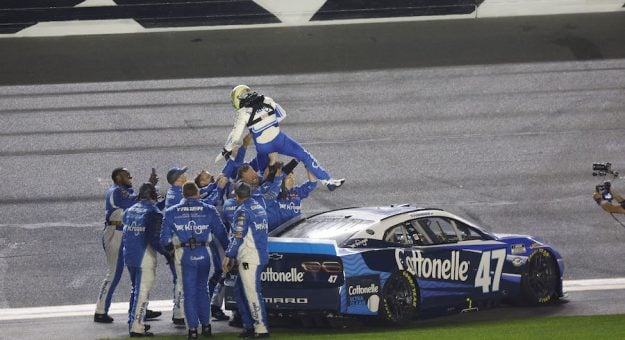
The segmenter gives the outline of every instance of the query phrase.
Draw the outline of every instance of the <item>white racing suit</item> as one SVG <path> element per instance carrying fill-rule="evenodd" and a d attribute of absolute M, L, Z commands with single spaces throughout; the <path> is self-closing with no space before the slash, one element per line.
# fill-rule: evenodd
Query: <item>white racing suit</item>
<path fill-rule="evenodd" d="M 122 215 L 125 210 L 137 202 L 137 197 L 133 192 L 132 188 L 127 188 L 117 185 L 113 185 L 106 191 L 106 208 L 105 225 L 102 238 L 102 242 L 106 257 L 108 270 L 105 278 L 102 283 L 96 305 L 96 314 L 108 314 L 113 293 L 121 277 L 124 267 L 122 249 Z"/>
<path fill-rule="evenodd" d="M 329 173 L 321 166 L 311 153 L 304 148 L 296 141 L 280 130 L 279 122 L 286 117 L 285 111 L 269 97 L 264 97 L 262 105 L 256 108 L 248 107 L 243 107 L 236 111 L 234 126 L 224 146 L 225 152 L 230 152 L 235 145 L 240 145 L 247 130 L 251 133 L 256 147 L 259 170 L 262 171 L 266 168 L 269 154 L 274 152 L 295 158 L 303 162 L 308 169 L 319 179 L 323 181 L 331 179 Z"/>

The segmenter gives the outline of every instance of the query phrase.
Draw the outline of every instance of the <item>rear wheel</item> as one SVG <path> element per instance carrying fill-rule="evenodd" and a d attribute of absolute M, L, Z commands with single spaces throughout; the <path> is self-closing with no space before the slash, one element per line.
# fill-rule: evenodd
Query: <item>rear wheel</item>
<path fill-rule="evenodd" d="M 522 276 L 521 289 L 523 302 L 530 305 L 537 305 L 546 304 L 556 299 L 558 291 L 559 279 L 559 274 L 555 258 L 550 252 L 544 249 L 539 249 L 531 254 L 528 260 L 525 271 Z"/>
<path fill-rule="evenodd" d="M 403 271 L 394 273 L 386 282 L 382 291 L 382 299 L 378 317 L 384 324 L 399 325 L 408 324 L 416 315 L 418 304 L 418 292 L 416 283 L 413 276 Z"/>

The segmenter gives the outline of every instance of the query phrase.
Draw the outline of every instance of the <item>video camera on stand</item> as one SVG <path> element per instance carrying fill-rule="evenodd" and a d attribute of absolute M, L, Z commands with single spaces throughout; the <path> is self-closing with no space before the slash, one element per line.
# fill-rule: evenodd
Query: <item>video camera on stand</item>
<path fill-rule="evenodd" d="M 615 177 L 613 178 L 618 178 L 619 174 L 618 172 L 611 169 L 612 163 L 593 163 L 593 176 L 604 176 L 611 175 Z M 611 186 L 611 181 L 606 181 L 596 186 L 596 191 L 600 193 L 604 200 L 611 201 L 613 198 L 610 192 Z"/>

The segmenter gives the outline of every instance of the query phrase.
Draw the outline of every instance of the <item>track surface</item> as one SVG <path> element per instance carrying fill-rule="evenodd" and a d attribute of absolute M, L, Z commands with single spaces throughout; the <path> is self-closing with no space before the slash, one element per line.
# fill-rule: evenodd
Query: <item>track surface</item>
<path fill-rule="evenodd" d="M 472 56 L 488 55 L 483 46 L 455 51 L 437 44 L 436 33 L 448 44 L 450 38 L 439 22 L 412 24 L 430 33 L 412 33 L 427 42 L 420 45 L 407 42 L 412 52 L 398 57 L 403 48 L 394 44 L 374 50 L 366 48 L 375 36 L 337 48 L 337 52 L 316 67 L 279 71 L 281 59 L 287 66 L 303 60 L 304 51 L 294 51 L 295 61 L 275 52 L 269 68 L 279 75 L 263 75 L 267 70 L 232 71 L 236 77 L 224 77 L 218 72 L 212 77 L 131 81 L 132 72 L 111 76 L 118 82 L 74 83 L 71 60 L 58 61 L 65 66 L 41 75 L 40 82 L 70 81 L 66 84 L 0 86 L 0 175 L 3 179 L 0 189 L 0 308 L 9 308 L 94 303 L 106 267 L 100 242 L 103 211 L 103 195 L 110 182 L 110 170 L 122 164 L 130 169 L 137 184 L 147 179 L 151 167 L 157 168 L 164 187 L 166 170 L 173 165 L 188 165 L 193 174 L 205 167 L 218 172 L 212 162 L 231 127 L 232 116 L 228 101 L 229 88 L 238 83 L 247 83 L 280 102 L 289 114 L 282 129 L 304 144 L 332 174 L 348 178 L 345 187 L 336 191 L 317 190 L 305 203 L 305 211 L 314 212 L 338 207 L 403 203 L 444 208 L 501 233 L 524 233 L 544 237 L 560 250 L 566 262 L 566 279 L 624 277 L 625 230 L 591 201 L 592 188 L 601 181 L 591 176 L 592 162 L 611 161 L 617 170 L 625 169 L 625 43 L 622 33 L 594 35 L 592 30 L 615 18 L 611 15 L 590 21 L 573 16 L 552 21 L 554 29 L 531 33 L 547 38 L 538 43 L 520 44 L 517 59 L 514 51 L 480 62 Z M 170 297 L 170 276 L 162 262 L 151 298 L 159 301 Z M 494 51 L 504 50 L 511 40 L 496 30 L 485 36 Z M 407 23 L 376 25 L 375 34 L 394 38 L 396 30 L 405 30 Z M 126 272 L 113 300 L 127 301 L 129 288 Z M 623 291 L 607 291 L 595 303 L 606 306 Z M 355 49 L 371 51 L 346 61 L 339 55 Z M 104 61 L 103 71 L 86 72 L 84 80 L 91 81 L 108 69 Z M 427 51 L 445 52 L 450 62 L 438 59 Z M 31 39 L 36 52 L 44 55 L 46 47 Z M 533 31 L 512 20 L 509 29 Z M 249 67 L 250 59 L 235 61 L 243 69 Z M 105 37 L 112 44 L 129 38 Z M 616 181 L 615 188 L 625 193 L 625 184 Z M 23 328 L 14 322 L 3 325 L 10 329 Z M 142 69 L 159 66 L 153 59 Z M 124 322 L 115 325 L 123 336 Z M 389 57 L 389 68 L 379 61 Z M 589 307 L 587 295 L 578 293 Z M 286 41 L 298 47 L 296 39 Z M 469 36 L 458 36 L 465 43 Z"/>

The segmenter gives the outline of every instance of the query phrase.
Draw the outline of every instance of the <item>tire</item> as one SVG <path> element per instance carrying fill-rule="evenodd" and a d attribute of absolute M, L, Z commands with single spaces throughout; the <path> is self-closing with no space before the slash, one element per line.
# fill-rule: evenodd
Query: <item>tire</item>
<path fill-rule="evenodd" d="M 418 289 L 414 277 L 407 272 L 403 271 L 394 273 L 386 282 L 382 291 L 381 302 L 378 317 L 379 321 L 385 325 L 403 325 L 407 324 L 415 318 L 417 312 L 419 300 Z"/>
<path fill-rule="evenodd" d="M 560 282 L 560 274 L 554 256 L 548 251 L 544 249 L 539 249 L 529 256 L 526 267 L 522 276 L 521 287 L 521 302 L 528 305 L 543 305 L 555 301 L 558 295 L 558 291 Z"/>

